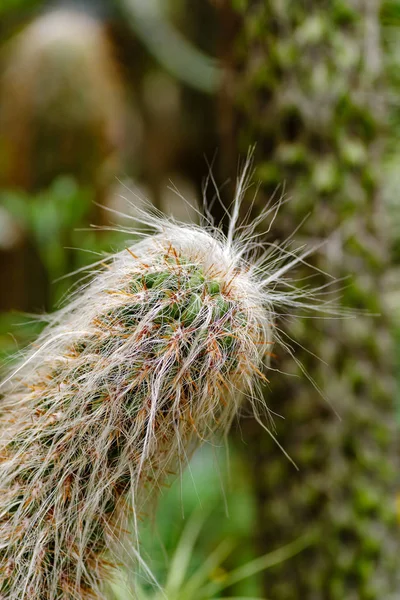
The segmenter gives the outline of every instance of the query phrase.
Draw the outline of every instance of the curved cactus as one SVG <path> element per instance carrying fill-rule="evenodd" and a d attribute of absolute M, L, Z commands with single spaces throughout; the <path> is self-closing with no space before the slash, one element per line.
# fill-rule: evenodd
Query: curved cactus
<path fill-rule="evenodd" d="M 115 540 L 121 541 L 129 519 L 134 518 L 170 472 L 179 469 L 193 449 L 217 430 L 226 431 L 239 407 L 242 395 L 257 396 L 254 392 L 263 376 L 260 369 L 274 339 L 272 306 L 299 304 L 301 293 L 286 282 L 286 290 L 279 291 L 276 284 L 299 258 L 281 250 L 251 264 L 245 257 L 256 245 L 250 227 L 237 242 L 233 241 L 234 219 L 227 239 L 216 229 L 182 225 L 147 215 L 146 222 L 159 230 L 104 263 L 103 270 L 71 299 L 71 303 L 53 316 L 37 345 L 2 386 L 4 395 L 0 408 L 0 597 L 9 600 L 47 600 L 104 598 L 102 582 L 114 565 Z"/>

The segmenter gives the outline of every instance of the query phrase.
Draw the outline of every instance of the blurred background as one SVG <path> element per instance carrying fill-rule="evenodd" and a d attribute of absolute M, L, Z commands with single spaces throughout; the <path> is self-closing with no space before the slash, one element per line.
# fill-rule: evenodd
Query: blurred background
<path fill-rule="evenodd" d="M 133 599 L 128 582 L 136 578 L 139 598 L 179 600 L 226 598 L 282 600 L 394 600 L 400 597 L 397 561 L 399 542 L 398 455 L 400 344 L 400 206 L 398 197 L 400 153 L 400 2 L 256 0 L 87 0 L 67 2 L 36 0 L 2 0 L 0 4 L 0 356 L 5 369 L 42 328 L 35 316 L 56 309 L 79 279 L 79 269 L 132 243 L 130 207 L 147 201 L 183 221 L 197 221 L 210 164 L 221 194 L 218 202 L 212 181 L 208 188 L 208 206 L 216 221 L 224 229 L 237 174 L 250 145 L 256 144 L 254 181 L 261 185 L 254 203 L 254 185 L 242 209 L 255 217 L 273 195 L 287 198 L 266 241 L 279 244 L 293 235 L 293 245 L 326 243 L 296 275 L 316 287 L 338 278 L 330 287 L 343 306 L 359 311 L 353 319 L 296 318 L 284 314 L 279 325 L 297 360 L 278 347 L 265 397 L 275 415 L 276 437 L 299 467 L 297 471 L 245 407 L 227 442 L 207 446 L 195 456 L 182 480 L 163 490 L 154 523 L 143 519 L 141 549 L 161 588 L 155 588 L 134 564 L 123 570 L 110 591 L 110 599 Z"/>

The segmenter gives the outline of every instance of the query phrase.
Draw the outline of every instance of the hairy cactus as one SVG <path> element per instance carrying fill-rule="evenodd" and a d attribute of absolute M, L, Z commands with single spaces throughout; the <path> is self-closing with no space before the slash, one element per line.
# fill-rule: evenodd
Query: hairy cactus
<path fill-rule="evenodd" d="M 238 409 L 243 395 L 251 397 L 257 412 L 256 388 L 263 377 L 261 367 L 275 337 L 274 322 L 276 308 L 284 304 L 298 306 L 301 293 L 284 280 L 284 273 L 303 257 L 273 247 L 258 260 L 248 260 L 257 245 L 251 226 L 233 241 L 234 217 L 227 237 L 212 227 L 186 226 L 149 214 L 142 218 L 157 231 L 106 261 L 100 273 L 73 296 L 69 304 L 53 316 L 37 344 L 2 385 L 3 399 L 0 405 L 0 598 L 10 600 L 104 599 L 103 583 L 115 564 L 116 541 L 121 542 L 129 520 L 135 527 L 135 518 L 171 471 L 179 470 L 197 444 L 210 439 L 215 430 L 226 431 Z"/>

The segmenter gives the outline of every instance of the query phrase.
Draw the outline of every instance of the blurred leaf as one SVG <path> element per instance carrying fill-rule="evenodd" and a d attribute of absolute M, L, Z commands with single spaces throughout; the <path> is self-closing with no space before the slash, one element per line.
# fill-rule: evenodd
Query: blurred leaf
<path fill-rule="evenodd" d="M 90 187 L 85 188 L 78 185 L 72 177 L 63 176 L 56 179 L 50 187 L 36 194 L 32 195 L 22 191 L 6 190 L 0 194 L 0 203 L 17 221 L 20 225 L 34 241 L 51 282 L 64 275 L 75 265 L 71 264 L 71 251 L 67 248 L 72 246 L 74 230 L 83 223 L 93 206 L 94 191 Z"/>
<path fill-rule="evenodd" d="M 165 593 L 168 595 L 176 595 L 182 586 L 185 579 L 195 544 L 205 519 L 205 515 L 197 512 L 192 515 L 185 527 L 178 545 L 173 556 L 165 587 Z"/>
<path fill-rule="evenodd" d="M 205 520 L 205 516 L 198 509 L 191 517 L 185 527 L 173 556 L 166 579 L 166 585 L 160 589 L 154 589 L 148 591 L 135 581 L 135 592 L 139 600 L 199 600 L 211 600 L 215 598 L 220 598 L 219 593 L 223 590 L 266 569 L 274 566 L 294 556 L 313 543 L 314 535 L 304 536 L 285 546 L 249 562 L 231 571 L 222 569 L 222 565 L 226 558 L 232 551 L 233 545 L 230 540 L 223 540 L 211 554 L 205 557 L 202 563 L 192 576 L 188 576 L 189 568 L 193 559 L 194 549 Z M 122 571 L 112 586 L 115 600 L 133 600 L 132 593 Z M 263 600 L 249 597 L 229 596 L 230 600 Z"/>
<path fill-rule="evenodd" d="M 397 0 L 388 0 L 383 3 L 381 11 L 381 20 L 384 25 L 400 25 L 400 2 Z"/>
<path fill-rule="evenodd" d="M 0 15 L 5 15 L 10 12 L 15 11 L 13 12 L 19 11 L 23 9 L 27 10 L 31 10 L 39 6 L 44 3 L 43 0 L 2 0 L 0 4 Z"/>
<path fill-rule="evenodd" d="M 34 318 L 30 315 L 26 315 L 14 312 L 8 312 L 10 313 L 0 314 L 0 363 L 5 366 L 18 357 L 17 353 L 29 343 L 36 338 L 43 328 L 45 323 L 38 318 Z"/>
<path fill-rule="evenodd" d="M 255 559 L 240 567 L 228 573 L 223 582 L 219 583 L 212 582 L 203 590 L 203 594 L 208 594 L 212 595 L 242 580 L 252 576 L 271 567 L 281 563 L 296 555 L 312 544 L 313 540 L 313 535 L 304 536 L 285 546 Z"/>
<path fill-rule="evenodd" d="M 203 563 L 193 575 L 188 580 L 183 589 L 184 594 L 189 598 L 194 596 L 196 589 L 199 589 L 202 584 L 206 582 L 212 572 L 223 562 L 233 549 L 233 544 L 231 540 L 223 540 L 217 548 L 207 557 L 205 559 Z"/>
<path fill-rule="evenodd" d="M 176 77 L 191 86 L 204 92 L 213 93 L 218 89 L 221 73 L 216 61 L 209 57 L 193 46 L 175 29 L 168 20 L 161 2 L 157 0 L 119 0 L 136 33 L 149 50 L 164 67 Z"/>

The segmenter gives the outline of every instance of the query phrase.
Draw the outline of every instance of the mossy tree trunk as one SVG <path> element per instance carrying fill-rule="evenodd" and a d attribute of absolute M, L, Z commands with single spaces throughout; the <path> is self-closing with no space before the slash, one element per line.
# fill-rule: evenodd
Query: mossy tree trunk
<path fill-rule="evenodd" d="M 379 19 L 380 2 L 374 0 L 318 2 L 279 0 L 226 0 L 221 13 L 229 7 L 237 20 L 236 32 L 223 58 L 230 70 L 221 97 L 221 115 L 229 114 L 234 105 L 236 118 L 230 121 L 233 132 L 223 119 L 221 146 L 231 155 L 232 138 L 237 140 L 237 150 L 243 154 L 251 143 L 257 142 L 256 178 L 263 183 L 258 203 L 265 202 L 280 184 L 291 199 L 281 209 L 274 226 L 275 238 L 286 239 L 310 212 L 296 239 L 312 244 L 328 238 L 326 245 L 313 257 L 314 266 L 340 278 L 351 274 L 351 278 L 337 286 L 344 305 L 382 315 L 378 317 L 359 315 L 352 319 L 286 320 L 282 329 L 295 340 L 295 355 L 328 399 L 323 398 L 290 357 L 278 349 L 275 367 L 296 376 L 274 373 L 266 393 L 269 406 L 285 418 L 275 418 L 279 441 L 301 469 L 297 473 L 279 449 L 258 425 L 245 419 L 247 445 L 243 446 L 253 473 L 259 511 L 258 534 L 260 550 L 268 551 L 309 532 L 315 532 L 315 542 L 309 549 L 265 573 L 265 594 L 273 600 L 387 600 L 399 597 L 400 584 L 396 580 L 399 528 L 395 518 L 395 421 L 390 324 L 385 312 L 382 277 L 387 267 L 384 214 L 382 210 L 380 173 L 384 136 L 385 105 Z M 329 280 L 321 274 L 313 280 L 315 285 Z M 304 266 L 303 276 L 311 274 Z"/>

